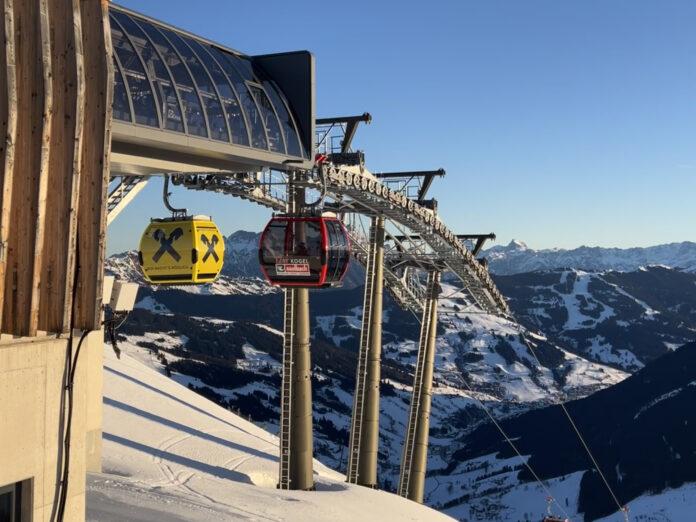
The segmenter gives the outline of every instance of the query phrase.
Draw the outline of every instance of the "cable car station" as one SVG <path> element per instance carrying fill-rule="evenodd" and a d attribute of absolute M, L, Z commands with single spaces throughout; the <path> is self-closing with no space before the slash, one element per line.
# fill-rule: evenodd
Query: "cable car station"
<path fill-rule="evenodd" d="M 198 284 L 215 280 L 224 260 L 224 241 L 211 216 L 191 215 L 168 204 L 167 184 L 220 193 L 266 207 L 269 219 L 258 249 L 259 263 L 269 283 L 284 289 L 284 319 L 278 488 L 313 490 L 310 322 L 308 289 L 338 286 L 351 261 L 365 266 L 365 291 L 348 454 L 347 482 L 377 487 L 382 298 L 385 288 L 399 305 L 422 319 L 409 416 L 403 449 L 398 494 L 418 502 L 423 501 L 440 278 L 445 271 L 455 275 L 470 305 L 490 314 L 508 314 L 508 306 L 476 255 L 487 236 L 453 231 L 438 217 L 437 203 L 426 194 L 434 178 L 444 178 L 445 170 L 373 174 L 365 167 L 365 154 L 350 147 L 359 125 L 371 123 L 370 115 L 317 119 L 314 112 L 314 56 L 305 50 L 252 57 L 107 2 L 60 0 L 5 1 L 4 50 L 0 57 L 0 121 L 5 142 L 0 148 L 2 213 L 0 225 L 0 388 L 3 394 L 0 418 L 23 418 L 22 427 L 6 435 L 7 425 L 0 426 L 3 444 L 17 450 L 0 464 L 0 488 L 12 484 L 21 492 L 21 520 L 41 519 L 55 507 L 51 463 L 58 462 L 75 483 L 84 482 L 84 472 L 101 470 L 101 393 L 101 351 L 103 347 L 103 289 L 106 228 L 153 176 L 166 177 L 164 200 L 172 216 L 144 216 L 139 258 L 144 277 L 153 284 Z M 72 428 L 73 451 L 65 461 L 62 446 L 38 434 L 63 430 L 62 404 L 66 361 L 74 366 L 75 407 L 87 413 Z M 58 504 L 68 520 L 84 520 L 84 489 L 65 489 Z M 78 363 L 81 344 L 74 337 L 85 334 L 85 344 Z M 45 452 L 32 460 L 33 447 Z M 467 237 L 480 239 L 472 248 Z"/>

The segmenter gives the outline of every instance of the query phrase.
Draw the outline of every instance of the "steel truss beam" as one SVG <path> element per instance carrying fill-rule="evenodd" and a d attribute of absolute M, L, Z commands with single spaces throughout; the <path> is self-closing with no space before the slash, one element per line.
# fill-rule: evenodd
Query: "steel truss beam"
<path fill-rule="evenodd" d="M 359 116 L 340 117 L 317 119 L 316 121 L 316 125 L 328 125 L 332 127 L 338 124 L 344 129 L 344 135 L 341 141 L 341 146 L 340 153 L 345 154 L 349 151 L 352 140 L 357 130 L 358 124 L 362 122 L 369 124 L 371 123 L 371 115 L 366 112 Z M 328 135 L 329 129 L 326 134 Z"/>
<path fill-rule="evenodd" d="M 375 173 L 374 176 L 378 178 L 391 179 L 397 178 L 398 179 L 407 179 L 422 178 L 422 182 L 417 197 L 417 201 L 423 201 L 435 177 L 444 177 L 446 173 L 444 169 L 442 168 L 436 170 L 430 171 L 393 172 L 389 173 Z"/>

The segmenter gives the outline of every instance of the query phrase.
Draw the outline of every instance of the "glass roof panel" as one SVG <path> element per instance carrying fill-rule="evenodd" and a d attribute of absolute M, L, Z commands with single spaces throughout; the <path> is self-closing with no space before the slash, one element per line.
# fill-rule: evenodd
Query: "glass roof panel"
<path fill-rule="evenodd" d="M 210 53 L 207 47 L 192 39 L 188 38 L 183 38 L 185 40 L 203 63 L 210 74 L 213 80 L 219 94 L 224 107 L 232 137 L 232 142 L 236 144 L 249 145 L 249 140 L 246 123 L 239 102 L 238 98 L 227 77 L 217 62 Z"/>
<path fill-rule="evenodd" d="M 177 53 L 175 53 L 170 44 L 159 31 L 151 24 L 143 20 L 138 20 L 139 24 L 154 43 L 157 49 L 164 60 L 166 65 L 172 73 L 175 83 L 180 87 L 186 87 L 193 88 L 193 82 L 189 74 Z"/>
<path fill-rule="evenodd" d="M 113 111 L 113 117 L 120 120 L 131 122 L 131 112 L 126 89 L 119 66 L 118 66 L 115 55 L 113 56 L 114 65 L 114 88 Z"/>
<path fill-rule="evenodd" d="M 135 122 L 141 124 L 155 127 L 159 127 L 157 108 L 151 87 L 140 60 L 133 47 L 128 40 L 118 24 L 111 22 L 111 28 L 113 47 L 123 69 L 126 88 L 129 90 L 135 114 Z"/>
<path fill-rule="evenodd" d="M 257 78 L 254 76 L 250 61 L 247 58 L 231 54 L 232 53 L 226 53 L 229 57 L 233 64 L 239 72 L 242 77 L 247 81 L 258 82 Z"/>
<path fill-rule="evenodd" d="M 246 84 L 237 70 L 228 59 L 231 53 L 224 52 L 213 46 L 208 46 L 212 53 L 219 63 L 233 85 L 240 98 L 242 106 L 251 129 L 252 147 L 260 149 L 268 150 L 268 144 L 263 122 L 258 108 Z"/>
<path fill-rule="evenodd" d="M 185 132 L 179 102 L 173 89 L 171 77 L 155 48 L 143 31 L 129 16 L 122 12 L 112 11 L 112 14 L 118 21 L 129 35 L 131 40 L 136 47 L 144 63 L 149 76 L 155 87 L 155 94 L 158 100 L 163 121 L 165 128 L 179 132 Z"/>
<path fill-rule="evenodd" d="M 207 137 L 207 130 L 205 120 L 198 96 L 194 89 L 194 84 L 185 65 L 170 43 L 156 27 L 145 21 L 140 21 L 140 25 L 154 43 L 165 63 L 171 72 L 184 108 L 188 133 L 200 136 Z"/>
<path fill-rule="evenodd" d="M 296 129 L 294 121 L 279 93 L 277 88 L 272 81 L 268 80 L 265 74 L 257 70 L 257 75 L 261 80 L 267 94 L 271 100 L 282 125 L 288 154 L 294 156 L 302 157 L 301 147 L 299 139 L 299 135 Z"/>
<path fill-rule="evenodd" d="M 258 67 L 254 58 L 227 49 L 118 6 L 110 5 L 109 9 L 114 55 L 114 119 L 216 140 L 261 150 L 298 157 L 307 157 L 293 111 L 275 80 Z"/>
<path fill-rule="evenodd" d="M 285 146 L 279 123 L 274 111 L 271 103 L 263 89 L 257 85 L 248 85 L 255 99 L 260 110 L 267 133 L 270 149 L 275 152 L 285 153 Z"/>
<path fill-rule="evenodd" d="M 266 82 L 272 85 L 275 89 L 266 88 L 269 93 L 272 91 L 276 93 L 287 110 L 289 118 L 295 130 L 301 151 L 297 156 L 307 158 L 311 155 L 306 151 L 302 145 L 302 137 L 300 129 L 294 116 L 289 102 L 283 91 L 272 81 L 270 81 Z M 288 145 L 288 149 L 290 152 L 290 145 Z M 264 74 L 258 73 L 262 76 Z M 264 79 L 264 86 L 266 83 Z"/>
<path fill-rule="evenodd" d="M 212 138 L 222 141 L 229 141 L 226 120 L 223 110 L 210 76 L 190 47 L 176 34 L 171 31 L 165 31 L 165 35 L 176 48 L 179 53 L 185 61 L 192 74 L 199 91 L 205 107 Z"/>

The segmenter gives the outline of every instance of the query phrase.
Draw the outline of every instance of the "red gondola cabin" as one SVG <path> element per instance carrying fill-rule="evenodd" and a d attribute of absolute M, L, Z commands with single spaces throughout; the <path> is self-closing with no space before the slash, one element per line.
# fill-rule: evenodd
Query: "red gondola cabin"
<path fill-rule="evenodd" d="M 314 288 L 338 285 L 345 274 L 348 267 L 350 255 L 350 243 L 345 229 L 341 221 L 334 217 L 275 217 L 268 224 L 262 234 L 259 249 L 259 260 L 263 273 L 271 284 L 283 287 L 303 287 Z"/>

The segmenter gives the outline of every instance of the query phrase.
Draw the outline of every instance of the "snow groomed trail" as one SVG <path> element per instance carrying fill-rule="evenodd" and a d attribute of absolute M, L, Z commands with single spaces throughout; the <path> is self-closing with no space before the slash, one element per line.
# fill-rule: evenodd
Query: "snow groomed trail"
<path fill-rule="evenodd" d="M 125 345 L 121 358 L 117 359 L 109 346 L 104 349 L 103 473 L 89 475 L 87 483 L 87 520 L 100 522 L 209 521 L 243 520 L 250 521 L 273 521 L 334 522 L 362 520 L 438 521 L 453 520 L 443 514 L 392 494 L 347 484 L 344 476 L 327 468 L 316 460 L 314 465 L 316 492 L 280 491 L 275 488 L 278 472 L 278 442 L 276 437 L 159 373 L 156 369 L 157 364 L 148 351 Z"/>

